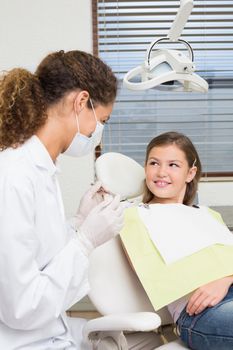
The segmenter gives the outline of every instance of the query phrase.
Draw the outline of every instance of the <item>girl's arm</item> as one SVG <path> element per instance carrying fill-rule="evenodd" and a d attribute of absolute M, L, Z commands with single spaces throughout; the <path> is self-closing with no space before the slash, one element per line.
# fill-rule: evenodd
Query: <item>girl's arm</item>
<path fill-rule="evenodd" d="M 190 316 L 196 314 L 198 314 L 208 307 L 212 307 L 214 306 L 224 299 L 229 289 L 229 288 L 233 283 L 233 276 L 227 276 L 227 277 L 211 282 L 199 288 L 194 292 L 189 300 L 188 305 L 187 303 L 186 311 Z"/>

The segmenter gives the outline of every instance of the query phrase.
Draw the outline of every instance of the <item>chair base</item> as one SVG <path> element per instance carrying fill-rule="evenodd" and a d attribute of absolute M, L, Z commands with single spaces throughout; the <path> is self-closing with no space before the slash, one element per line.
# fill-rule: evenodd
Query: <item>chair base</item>
<path fill-rule="evenodd" d="M 166 344 L 161 345 L 162 341 L 160 336 L 158 334 L 151 332 L 137 332 L 133 333 L 125 334 L 126 339 L 127 343 L 120 345 L 118 344 L 117 340 L 110 336 L 107 336 L 95 345 L 94 349 L 99 350 L 117 350 L 121 349 L 126 350 L 183 350 L 187 349 L 180 340 L 172 341 Z"/>
<path fill-rule="evenodd" d="M 175 340 L 177 341 L 173 341 L 158 347 L 158 348 L 155 349 L 157 350 L 182 350 L 189 349 L 179 340 Z"/>

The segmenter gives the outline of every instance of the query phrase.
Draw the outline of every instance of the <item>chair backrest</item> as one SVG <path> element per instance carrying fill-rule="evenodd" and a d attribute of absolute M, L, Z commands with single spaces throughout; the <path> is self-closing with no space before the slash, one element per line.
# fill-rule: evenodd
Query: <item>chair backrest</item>
<path fill-rule="evenodd" d="M 114 313 L 148 311 L 154 311 L 152 306 L 142 286 L 135 273 L 131 268 L 129 263 L 123 250 L 119 236 L 114 239 L 99 247 L 93 252 L 90 259 L 89 278 L 91 288 L 89 296 L 92 302 L 101 314 L 106 315 Z M 132 159 L 119 153 L 110 152 L 104 154 L 97 159 L 96 164 L 96 175 L 111 192 L 120 194 L 121 198 L 128 199 L 135 198 L 142 194 L 143 190 L 145 175 L 143 167 Z M 163 324 L 171 323 L 172 320 L 166 308 L 163 308 L 160 313 Z"/>
<path fill-rule="evenodd" d="M 150 302 L 140 282 L 135 273 L 132 269 L 123 250 L 119 236 L 116 236 L 115 238 L 94 250 L 90 257 L 89 272 L 89 278 L 90 288 L 89 297 L 96 308 L 102 315 L 107 315 L 117 313 L 148 311 L 154 311 L 153 307 Z M 162 320 L 162 324 L 168 324 L 173 322 L 167 308 L 162 308 L 158 313 Z"/>
<path fill-rule="evenodd" d="M 106 187 L 114 194 L 120 194 L 121 199 L 131 199 L 137 197 L 142 194 L 143 190 L 145 175 L 143 167 L 131 158 L 119 153 L 111 152 L 102 155 L 97 159 L 95 164 L 96 174 L 97 178 L 101 180 Z"/>

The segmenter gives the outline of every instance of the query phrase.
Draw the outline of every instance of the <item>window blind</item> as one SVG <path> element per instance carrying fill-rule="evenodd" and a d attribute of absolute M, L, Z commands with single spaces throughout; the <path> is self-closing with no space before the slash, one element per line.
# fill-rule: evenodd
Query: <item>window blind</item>
<path fill-rule="evenodd" d="M 143 165 L 146 145 L 155 136 L 166 131 L 177 131 L 185 133 L 194 143 L 199 153 L 205 173 L 212 174 L 233 175 L 233 0 L 194 0 L 194 8 L 184 29 L 181 37 L 190 43 L 194 51 L 194 59 L 197 73 L 209 82 L 209 92 L 205 94 L 194 92 L 180 92 L 162 91 L 158 88 L 141 91 L 132 91 L 125 89 L 122 85 L 122 78 L 127 71 L 141 64 L 144 60 L 147 48 L 150 42 L 167 35 L 181 2 L 176 0 L 132 1 L 121 0 L 115 1 L 105 0 L 93 1 L 96 13 L 95 41 L 94 46 L 101 58 L 112 67 L 119 80 L 119 91 L 111 119 L 104 132 L 102 152 L 114 151 L 124 153 Z M 174 44 L 171 48 L 186 50 L 180 45 Z"/>

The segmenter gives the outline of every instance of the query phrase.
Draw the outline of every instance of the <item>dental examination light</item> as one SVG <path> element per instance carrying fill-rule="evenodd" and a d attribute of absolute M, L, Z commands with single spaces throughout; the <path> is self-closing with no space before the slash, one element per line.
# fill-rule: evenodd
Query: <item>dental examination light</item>
<path fill-rule="evenodd" d="M 208 92 L 208 84 L 205 80 L 195 73 L 194 56 L 192 48 L 188 42 L 179 38 L 191 12 L 193 7 L 193 0 L 181 0 L 180 7 L 169 31 L 167 37 L 162 37 L 151 43 L 147 50 L 145 60 L 141 65 L 129 71 L 124 77 L 124 86 L 132 90 L 143 90 L 156 87 L 162 84 L 173 84 L 168 87 L 176 91 L 189 91 Z M 181 43 L 188 49 L 188 56 L 178 50 L 164 49 L 158 49 L 152 52 L 156 45 L 161 42 L 172 43 Z"/>

